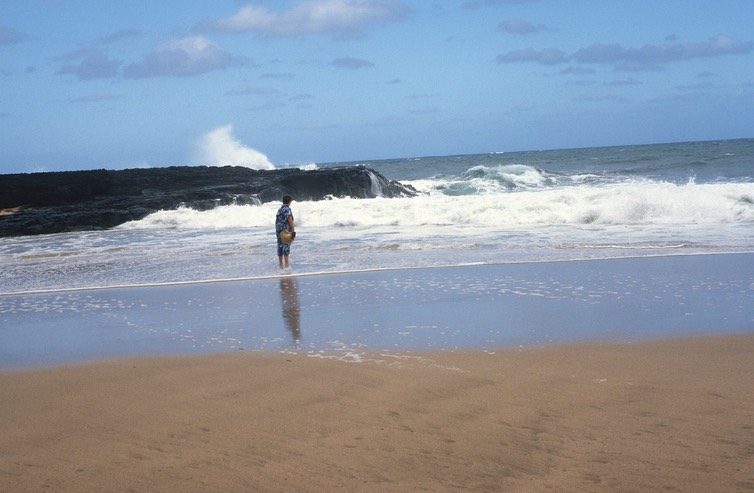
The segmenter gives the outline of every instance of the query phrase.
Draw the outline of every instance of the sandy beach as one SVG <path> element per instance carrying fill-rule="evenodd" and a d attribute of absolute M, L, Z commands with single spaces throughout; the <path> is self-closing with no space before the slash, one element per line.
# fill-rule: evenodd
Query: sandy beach
<path fill-rule="evenodd" d="M 272 279 L 9 295 L 0 299 L 0 492 L 47 491 L 219 491 L 595 491 L 754 491 L 754 398 L 751 254 L 485 266 L 283 277 Z"/>
<path fill-rule="evenodd" d="M 0 490 L 5 491 L 675 491 L 748 491 L 754 489 L 754 379 L 751 372 L 754 334 L 615 345 L 591 344 L 520 350 L 420 353 L 401 357 L 372 354 L 357 364 L 304 355 L 238 353 L 187 357 L 126 359 L 52 369 L 0 373 Z"/>

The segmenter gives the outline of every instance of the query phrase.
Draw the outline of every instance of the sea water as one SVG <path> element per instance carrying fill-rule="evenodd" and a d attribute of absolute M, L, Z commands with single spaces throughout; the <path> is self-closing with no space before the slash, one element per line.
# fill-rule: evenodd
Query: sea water
<path fill-rule="evenodd" d="M 754 139 L 721 141 L 411 158 L 345 163 L 323 163 L 316 166 L 365 166 L 419 190 L 418 197 L 362 199 L 336 198 L 320 201 L 294 200 L 292 206 L 298 235 L 290 253 L 294 274 L 350 272 L 371 270 L 672 255 L 754 252 Z M 252 279 L 279 276 L 273 223 L 278 203 L 259 205 L 233 205 L 202 212 L 186 208 L 160 212 L 110 230 L 0 239 L 0 294 L 53 290 L 176 283 L 224 279 Z"/>
<path fill-rule="evenodd" d="M 332 199 L 314 202 L 293 199 L 298 236 L 292 247 L 292 272 L 279 272 L 273 227 L 277 204 L 228 206 L 206 211 L 184 209 L 161 211 L 110 230 L 0 239 L 0 370 L 113 357 L 152 354 L 188 354 L 236 350 L 297 352 L 361 362 L 366 352 L 384 352 L 399 357 L 408 350 L 486 349 L 583 341 L 631 342 L 646 339 L 720 333 L 748 333 L 754 326 L 754 139 L 728 141 L 413 158 L 347 163 L 324 163 L 316 166 L 365 166 L 418 189 L 416 198 Z"/>

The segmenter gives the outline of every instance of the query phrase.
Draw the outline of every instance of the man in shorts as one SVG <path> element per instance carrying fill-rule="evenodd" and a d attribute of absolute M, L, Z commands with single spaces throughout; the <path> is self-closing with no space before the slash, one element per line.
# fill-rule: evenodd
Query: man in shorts
<path fill-rule="evenodd" d="M 283 203 L 277 212 L 275 225 L 277 241 L 277 250 L 280 269 L 286 268 L 287 270 L 290 266 L 289 262 L 290 248 L 290 244 L 283 244 L 280 236 L 282 231 L 289 231 L 295 239 L 295 234 L 294 219 L 290 206 L 292 199 L 290 195 L 285 195 L 282 200 Z"/>

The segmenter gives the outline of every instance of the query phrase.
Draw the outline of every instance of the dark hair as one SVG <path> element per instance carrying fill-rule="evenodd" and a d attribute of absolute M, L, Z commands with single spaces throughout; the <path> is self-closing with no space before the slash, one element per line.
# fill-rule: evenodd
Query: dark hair
<path fill-rule="evenodd" d="M 282 199 L 282 202 L 285 204 L 290 204 L 292 201 L 292 197 L 289 195 L 284 195 Z"/>

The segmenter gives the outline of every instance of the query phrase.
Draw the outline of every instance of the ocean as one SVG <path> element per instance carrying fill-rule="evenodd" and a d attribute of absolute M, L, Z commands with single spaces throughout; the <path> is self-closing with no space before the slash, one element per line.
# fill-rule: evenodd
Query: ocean
<path fill-rule="evenodd" d="M 292 202 L 298 234 L 290 255 L 294 274 L 336 273 L 428 267 L 543 262 L 634 257 L 754 252 L 754 139 L 409 158 L 309 165 L 307 167 L 360 166 L 370 167 L 387 177 L 415 187 L 421 194 L 415 198 L 335 199 Z M 270 204 L 223 206 L 207 211 L 184 209 L 160 212 L 109 230 L 0 239 L 0 293 L 5 294 L 218 280 L 271 278 L 278 276 L 273 220 L 278 204 Z"/>
<path fill-rule="evenodd" d="M 754 139 L 725 141 L 413 158 L 345 163 L 323 163 L 307 167 L 365 166 L 419 190 L 417 197 L 293 201 L 298 235 L 291 251 L 292 271 L 279 271 L 273 221 L 279 204 L 221 206 L 204 212 L 185 208 L 159 212 L 111 230 L 0 238 L 0 370 L 71 363 L 111 357 L 238 351 L 305 352 L 311 356 L 361 363 L 377 352 L 382 360 L 399 361 L 412 351 L 470 349 L 496 352 L 499 348 L 581 342 L 623 342 L 696 335 L 749 333 L 754 326 Z"/>

